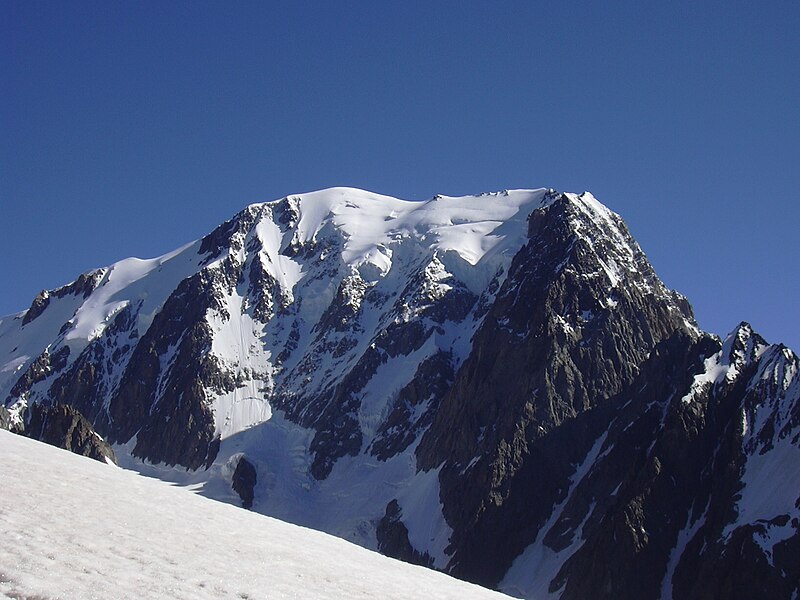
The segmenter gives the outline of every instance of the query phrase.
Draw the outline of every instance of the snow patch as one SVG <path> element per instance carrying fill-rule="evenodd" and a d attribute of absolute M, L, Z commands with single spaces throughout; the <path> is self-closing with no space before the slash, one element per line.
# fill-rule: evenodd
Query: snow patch
<path fill-rule="evenodd" d="M 708 509 L 708 504 L 703 513 L 697 519 L 692 519 L 691 513 L 687 516 L 687 520 L 685 525 L 678 535 L 676 545 L 672 550 L 670 554 L 665 575 L 661 587 L 661 600 L 671 600 L 673 597 L 673 577 L 687 544 L 691 541 L 699 530 L 705 523 L 705 519 Z"/>
<path fill-rule="evenodd" d="M 443 508 L 440 500 L 439 467 L 426 472 L 419 472 L 411 483 L 405 486 L 403 491 L 398 498 L 398 503 L 402 510 L 402 520 L 408 530 L 409 541 L 415 549 L 425 551 L 432 557 L 434 568 L 445 568 L 448 558 L 445 552 L 453 532 L 445 520 L 442 512 Z"/>
<path fill-rule="evenodd" d="M 4 364 L 0 369 L 0 373 L 11 373 L 19 371 L 25 364 L 30 358 L 30 356 L 22 355 L 11 360 Z"/>

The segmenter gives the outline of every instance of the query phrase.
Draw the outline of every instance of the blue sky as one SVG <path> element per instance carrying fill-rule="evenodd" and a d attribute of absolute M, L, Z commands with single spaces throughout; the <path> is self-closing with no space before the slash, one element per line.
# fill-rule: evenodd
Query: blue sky
<path fill-rule="evenodd" d="M 0 238 L 0 314 L 26 309 L 36 292 L 66 283 L 84 271 L 130 256 L 153 257 L 201 236 L 247 204 L 334 185 L 351 185 L 410 200 L 521 187 L 549 187 L 578 192 L 588 190 L 624 217 L 665 283 L 690 297 L 702 328 L 723 335 L 745 319 L 771 341 L 782 341 L 800 351 L 798 238 L 800 169 L 800 2 L 234 2 L 0 2 L 0 199 L 3 226 Z"/>

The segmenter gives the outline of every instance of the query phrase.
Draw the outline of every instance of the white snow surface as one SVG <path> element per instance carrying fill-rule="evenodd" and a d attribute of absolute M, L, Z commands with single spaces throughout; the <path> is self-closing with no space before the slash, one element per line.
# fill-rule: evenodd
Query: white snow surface
<path fill-rule="evenodd" d="M 517 249 L 521 246 L 527 229 L 525 219 L 530 210 L 541 205 L 546 190 L 510 190 L 492 195 L 455 197 L 437 196 L 425 202 L 408 201 L 351 188 L 333 188 L 299 195 L 300 221 L 298 227 L 298 238 L 304 242 L 318 237 L 329 215 L 333 215 L 333 224 L 346 235 L 347 239 L 342 258 L 346 264 L 358 267 L 367 262 L 371 262 L 380 268 L 388 265 L 383 250 L 397 240 L 412 237 L 431 248 L 446 251 L 452 250 L 471 265 L 475 265 L 492 251 L 499 252 L 509 248 Z M 507 226 L 503 232 L 496 231 L 502 224 Z"/>
<path fill-rule="evenodd" d="M 269 385 L 271 372 L 270 351 L 265 348 L 262 341 L 264 325 L 255 320 L 243 310 L 243 298 L 236 293 L 226 296 L 226 310 L 229 315 L 237 315 L 238 318 L 226 318 L 212 310 L 206 317 L 214 333 L 212 343 L 211 352 L 217 356 L 224 368 L 233 373 L 240 381 L 240 385 L 231 392 L 215 396 L 212 390 L 206 392 L 214 399 L 213 407 L 217 432 L 223 440 L 250 427 L 268 420 L 271 415 L 271 408 L 264 396 L 262 388 Z"/>
<path fill-rule="evenodd" d="M 298 598 L 308 599 L 399 598 L 486 599 L 506 596 L 449 577 L 441 573 L 390 559 L 329 535 L 285 523 L 203 497 L 167 484 L 79 456 L 0 430 L 0 479 L 4 483 L 0 518 L 0 598 L 124 599 L 157 598 L 215 599 Z"/>

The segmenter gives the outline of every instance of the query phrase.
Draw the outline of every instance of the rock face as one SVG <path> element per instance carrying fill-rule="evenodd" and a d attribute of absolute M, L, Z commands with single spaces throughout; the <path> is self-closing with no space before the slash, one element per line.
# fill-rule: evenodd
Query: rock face
<path fill-rule="evenodd" d="M 103 462 L 118 463 L 112 447 L 96 433 L 87 419 L 72 406 L 64 405 L 43 406 L 35 403 L 30 409 L 29 420 L 24 429 L 19 432 L 27 437 Z"/>
<path fill-rule="evenodd" d="M 518 190 L 473 197 L 410 202 L 339 187 L 249 207 L 202 239 L 155 260 L 130 259 L 93 272 L 58 290 L 41 292 L 26 312 L 0 320 L 0 392 L 8 424 L 52 404 L 81 411 L 89 422 L 59 416 L 72 433 L 92 427 L 143 471 L 152 462 L 173 481 L 206 482 L 205 492 L 229 500 L 231 480 L 243 504 L 282 519 L 327 531 L 388 554 L 524 597 L 599 598 L 793 597 L 798 592 L 800 528 L 800 394 L 797 356 L 784 346 L 767 344 L 744 322 L 724 342 L 697 329 L 688 301 L 662 284 L 620 217 L 586 194 L 577 195 L 545 190 Z"/>
<path fill-rule="evenodd" d="M 232 487 L 242 500 L 242 507 L 248 509 L 252 507 L 254 498 L 254 489 L 257 482 L 257 473 L 255 467 L 242 456 L 238 462 L 232 477 Z"/>
<path fill-rule="evenodd" d="M 451 541 L 459 548 L 450 564 L 455 574 L 474 578 L 485 584 L 495 584 L 515 555 L 522 551 L 524 542 L 510 543 L 517 535 L 497 536 L 498 519 L 494 515 L 512 495 L 518 473 L 546 447 L 548 435 L 581 413 L 603 404 L 632 381 L 641 363 L 658 342 L 676 332 L 692 332 L 691 315 L 679 297 L 664 288 L 618 216 L 560 194 L 552 203 L 531 213 L 528 244 L 515 256 L 507 278 L 475 337 L 472 350 L 416 451 L 419 463 L 425 470 L 443 464 L 440 476 L 446 520 L 470 525 L 456 529 Z M 498 543 L 490 562 L 485 559 L 487 545 Z M 521 524 L 502 517 L 514 530 Z M 565 483 L 569 473 L 563 472 L 558 483 Z M 528 498 L 535 491 L 526 489 L 521 492 Z"/>
<path fill-rule="evenodd" d="M 376 536 L 378 543 L 378 550 L 382 553 L 406 562 L 423 566 L 431 566 L 433 561 L 427 553 L 421 553 L 414 549 L 409 540 L 408 530 L 401 520 L 402 513 L 397 501 L 393 500 L 387 505 L 385 514 L 378 524 L 376 531 Z"/>
<path fill-rule="evenodd" d="M 781 346 L 769 346 L 744 322 L 723 344 L 708 335 L 695 338 L 678 333 L 655 347 L 632 383 L 609 401 L 610 410 L 589 418 L 605 425 L 590 451 L 569 480 L 567 492 L 558 497 L 535 541 L 505 576 L 504 588 L 529 594 L 558 592 L 560 598 L 648 598 L 791 597 L 798 587 L 797 568 L 777 564 L 798 542 L 797 476 L 800 432 L 794 419 L 798 403 L 798 384 L 793 375 L 798 358 Z M 523 572 L 524 555 L 549 557 L 566 551 L 566 559 Z M 781 471 L 790 481 L 773 479 Z"/>

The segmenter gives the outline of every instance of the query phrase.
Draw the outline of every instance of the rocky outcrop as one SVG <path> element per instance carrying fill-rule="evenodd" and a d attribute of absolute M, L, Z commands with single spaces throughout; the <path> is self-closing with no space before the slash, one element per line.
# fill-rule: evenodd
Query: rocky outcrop
<path fill-rule="evenodd" d="M 215 435 L 214 419 L 206 395 L 207 387 L 223 392 L 231 389 L 236 385 L 220 368 L 214 356 L 210 354 L 211 333 L 205 318 L 206 311 L 212 308 L 221 309 L 213 278 L 224 279 L 218 273 L 202 271 L 196 275 L 184 280 L 168 299 L 136 346 L 116 392 L 111 399 L 108 412 L 113 427 L 110 435 L 113 440 L 126 441 L 136 434 L 135 455 L 155 463 L 178 464 L 194 469 L 211 465 L 216 455 L 219 442 Z M 159 397 L 168 398 L 169 402 L 159 402 Z"/>
<path fill-rule="evenodd" d="M 438 352 L 421 363 L 412 381 L 401 389 L 391 411 L 381 425 L 370 448 L 371 454 L 384 461 L 406 450 L 430 425 L 442 398 L 452 385 L 454 375 L 452 364 L 453 358 L 450 353 Z"/>
<path fill-rule="evenodd" d="M 118 312 L 101 336 L 92 341 L 66 369 L 67 361 L 63 364 L 48 393 L 48 399 L 55 403 L 72 405 L 92 422 L 94 427 L 108 437 L 113 433 L 106 410 L 109 398 L 118 384 L 119 374 L 125 368 L 133 350 L 139 339 L 134 316 L 134 307 L 129 305 Z M 62 350 L 69 350 L 69 346 L 63 346 Z M 128 440 L 118 439 L 123 442 Z"/>
<path fill-rule="evenodd" d="M 376 535 L 378 543 L 378 550 L 385 555 L 414 564 L 428 567 L 432 566 L 432 558 L 426 553 L 421 553 L 414 549 L 409 540 L 408 530 L 401 520 L 402 512 L 397 501 L 393 500 L 387 506 L 383 518 L 379 521 L 376 531 Z"/>
<path fill-rule="evenodd" d="M 508 566 L 503 560 L 504 550 L 486 561 L 487 538 L 496 537 L 494 522 L 487 517 L 514 493 L 516 476 L 526 463 L 547 460 L 546 442 L 539 442 L 583 412 L 601 405 L 628 385 L 655 344 L 678 331 L 691 330 L 690 314 L 684 314 L 674 296 L 662 286 L 624 225 L 613 213 L 590 213 L 581 202 L 561 195 L 550 204 L 531 213 L 528 244 L 515 256 L 508 275 L 473 341 L 472 349 L 417 450 L 418 463 L 424 470 L 443 465 L 440 475 L 445 516 L 454 530 L 452 573 L 493 586 Z M 527 487 L 515 493 L 529 494 Z"/>
<path fill-rule="evenodd" d="M 23 317 L 22 326 L 26 325 L 42 314 L 49 304 L 50 300 L 48 290 L 42 290 L 34 299 Z"/>
<path fill-rule="evenodd" d="M 40 356 L 35 359 L 24 373 L 17 381 L 10 392 L 10 398 L 15 399 L 22 397 L 28 393 L 34 385 L 46 379 L 53 374 L 59 372 L 66 366 L 70 351 L 69 346 L 63 346 L 52 356 L 47 348 Z"/>
<path fill-rule="evenodd" d="M 257 481 L 257 473 L 254 466 L 242 456 L 238 461 L 232 476 L 232 487 L 241 499 L 243 508 L 248 509 L 252 507 L 254 499 L 254 491 Z"/>
<path fill-rule="evenodd" d="M 612 401 L 619 407 L 599 451 L 607 453 L 592 464 L 590 472 L 579 485 L 561 517 L 544 541 L 557 550 L 557 540 L 580 534 L 586 542 L 564 564 L 549 585 L 552 590 L 564 589 L 563 598 L 583 598 L 590 589 L 597 597 L 633 598 L 658 597 L 665 579 L 671 553 L 683 528 L 702 516 L 696 512 L 708 506 L 710 482 L 709 472 L 714 466 L 696 457 L 713 457 L 722 432 L 704 428 L 704 414 L 673 401 L 674 389 L 689 389 L 693 376 L 703 369 L 703 361 L 720 348 L 715 340 L 706 337 L 696 342 L 682 335 L 677 335 L 656 347 L 630 388 Z M 601 571 L 594 562 L 603 556 L 607 567 Z M 582 530 L 576 533 L 569 523 L 582 523 Z M 725 463 L 726 457 L 717 455 L 717 460 Z"/>
<path fill-rule="evenodd" d="M 656 346 L 631 384 L 608 402 L 609 412 L 588 411 L 582 417 L 596 422 L 602 432 L 564 488 L 568 491 L 540 515 L 533 546 L 543 555 L 562 553 L 557 569 L 549 571 L 529 565 L 539 578 L 537 585 L 522 591 L 507 579 L 505 589 L 529 594 L 532 589 L 558 594 L 562 598 L 648 598 L 791 597 L 797 589 L 796 566 L 777 565 L 800 540 L 800 509 L 793 505 L 796 491 L 783 488 L 780 481 L 767 480 L 768 491 L 748 484 L 748 462 L 755 460 L 761 469 L 794 468 L 782 457 L 748 450 L 745 413 L 754 389 L 773 368 L 767 344 L 744 323 L 723 345 L 707 335 L 696 340 L 679 333 Z M 785 416 L 792 413 L 798 397 L 789 393 L 790 384 L 783 390 Z M 791 433 L 779 441 L 775 435 L 759 449 L 780 444 L 791 453 Z M 771 495 L 770 507 L 764 512 L 764 494 Z M 762 391 L 759 405 L 772 404 Z M 792 421 L 773 414 L 778 423 Z M 787 512 L 769 512 L 779 505 Z"/>
<path fill-rule="evenodd" d="M 0 429 L 7 430 L 11 430 L 12 426 L 11 416 L 8 410 L 4 407 L 0 405 Z"/>
<path fill-rule="evenodd" d="M 84 299 L 88 298 L 101 281 L 105 274 L 105 270 L 102 269 L 91 272 L 82 274 L 72 283 L 52 291 L 46 290 L 42 290 L 34 299 L 25 314 L 22 320 L 22 326 L 25 326 L 41 316 L 51 303 L 51 297 L 60 299 L 70 295 L 80 297 Z"/>
<path fill-rule="evenodd" d="M 65 405 L 55 405 L 46 407 L 36 403 L 30 409 L 27 422 L 24 429 L 21 433 L 27 437 L 103 462 L 109 462 L 118 463 L 112 447 L 96 433 L 87 419 L 71 406 Z"/>

